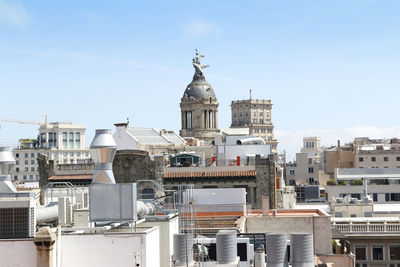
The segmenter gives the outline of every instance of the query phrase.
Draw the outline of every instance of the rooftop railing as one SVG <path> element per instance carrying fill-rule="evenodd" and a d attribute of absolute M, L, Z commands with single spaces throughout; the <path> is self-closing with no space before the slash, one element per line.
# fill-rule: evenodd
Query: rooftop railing
<path fill-rule="evenodd" d="M 370 224 L 340 224 L 332 223 L 332 226 L 341 232 L 350 234 L 355 233 L 396 233 L 400 234 L 400 223 L 394 223 L 386 224 L 388 223 Z"/>

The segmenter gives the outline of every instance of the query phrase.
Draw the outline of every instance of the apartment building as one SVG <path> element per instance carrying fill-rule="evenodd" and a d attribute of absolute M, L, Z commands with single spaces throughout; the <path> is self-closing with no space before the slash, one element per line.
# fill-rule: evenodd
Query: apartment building
<path fill-rule="evenodd" d="M 39 175 L 37 157 L 41 154 L 45 155 L 50 159 L 63 164 L 72 164 L 86 162 L 90 157 L 89 148 L 86 147 L 85 138 L 85 126 L 70 123 L 58 122 L 40 125 L 38 139 L 28 139 L 29 141 L 20 142 L 19 147 L 13 150 L 13 155 L 16 161 L 16 164 L 12 172 L 12 176 L 14 180 L 27 181 L 35 181 L 39 180 Z"/>
<path fill-rule="evenodd" d="M 249 134 L 254 136 L 263 138 L 267 144 L 270 144 L 274 153 L 277 153 L 277 148 L 278 142 L 274 136 L 274 126 L 272 122 L 272 105 L 271 100 L 259 100 L 251 98 L 247 100 L 242 100 L 232 101 L 231 106 L 231 111 L 232 121 L 231 128 L 249 128 Z"/>

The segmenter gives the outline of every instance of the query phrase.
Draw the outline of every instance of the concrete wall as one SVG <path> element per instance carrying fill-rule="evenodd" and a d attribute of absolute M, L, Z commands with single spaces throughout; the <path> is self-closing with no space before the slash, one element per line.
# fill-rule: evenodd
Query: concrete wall
<path fill-rule="evenodd" d="M 32 239 L 18 239 L 14 240 L 10 239 L 0 239 L 0 267 L 36 267 L 37 259 L 36 247 L 35 246 Z"/>
<path fill-rule="evenodd" d="M 78 267 L 103 267 L 115 266 L 122 267 L 126 266 L 155 267 L 160 267 L 159 248 L 159 232 L 158 228 L 152 228 L 146 233 L 119 233 L 97 234 L 73 235 L 63 235 L 61 239 L 61 245 L 60 249 L 61 257 L 61 267 L 67 267 L 71 266 Z"/>
<path fill-rule="evenodd" d="M 159 238 L 160 264 L 159 262 L 160 267 L 169 267 L 172 254 L 173 254 L 173 235 L 179 233 L 178 216 L 171 219 L 167 219 L 163 221 L 151 221 L 150 219 L 139 225 L 147 227 L 150 226 L 155 226 L 159 227 Z"/>
<path fill-rule="evenodd" d="M 330 216 L 293 216 L 285 215 L 285 217 L 274 217 L 252 216 L 247 217 L 246 226 L 246 233 L 280 233 L 284 232 L 287 233 L 289 238 L 290 233 L 312 233 L 314 236 L 314 251 L 316 255 L 328 255 L 332 253 L 332 238 Z"/>

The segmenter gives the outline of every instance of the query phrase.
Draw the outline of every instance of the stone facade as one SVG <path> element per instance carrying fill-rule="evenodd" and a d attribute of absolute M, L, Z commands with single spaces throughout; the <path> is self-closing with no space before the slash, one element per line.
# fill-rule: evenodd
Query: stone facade
<path fill-rule="evenodd" d="M 269 205 L 270 203 L 270 209 L 277 209 L 276 190 L 276 171 L 275 156 L 271 154 L 268 158 L 261 158 L 260 155 L 256 155 L 255 163 L 256 169 L 256 185 L 257 183 L 256 194 L 257 203 L 256 207 L 261 208 L 262 200 L 262 196 L 269 196 L 270 198 Z"/>
<path fill-rule="evenodd" d="M 267 144 L 270 144 L 274 153 L 278 152 L 277 151 L 277 146 L 278 142 L 274 137 L 274 126 L 272 122 L 272 105 L 271 100 L 265 100 L 250 99 L 246 100 L 242 100 L 232 101 L 231 106 L 231 111 L 232 121 L 231 128 L 249 128 L 249 134 L 254 136 L 263 138 Z"/>

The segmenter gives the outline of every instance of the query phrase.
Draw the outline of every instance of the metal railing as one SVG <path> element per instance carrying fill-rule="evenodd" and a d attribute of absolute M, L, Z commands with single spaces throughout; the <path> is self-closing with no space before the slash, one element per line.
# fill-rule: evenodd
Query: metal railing
<path fill-rule="evenodd" d="M 400 223 L 390 224 L 384 224 L 386 223 L 378 224 L 337 224 L 333 223 L 332 226 L 338 230 L 343 233 L 400 233 Z"/>

